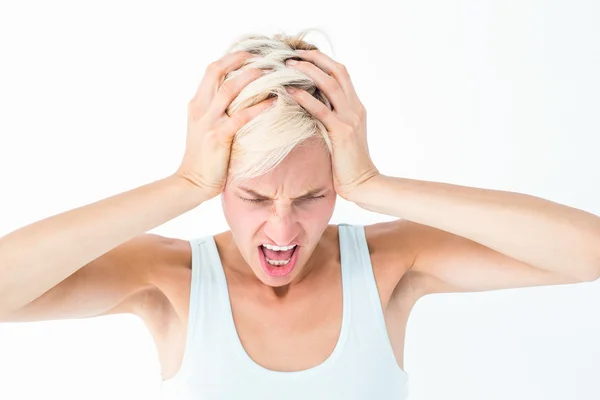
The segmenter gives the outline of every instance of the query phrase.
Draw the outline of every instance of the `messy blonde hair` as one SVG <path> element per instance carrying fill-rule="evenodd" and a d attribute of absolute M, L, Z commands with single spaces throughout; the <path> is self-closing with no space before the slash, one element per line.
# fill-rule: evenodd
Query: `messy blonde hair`
<path fill-rule="evenodd" d="M 302 60 L 295 50 L 318 50 L 318 47 L 303 40 L 309 30 L 305 30 L 294 36 L 276 34 L 271 37 L 265 35 L 251 34 L 241 37 L 228 49 L 227 54 L 241 50 L 258 55 L 247 60 L 241 68 L 226 75 L 225 81 L 233 78 L 249 68 L 269 69 L 271 72 L 256 79 L 247 85 L 232 102 L 226 111 L 229 116 L 241 109 L 247 108 L 272 97 L 279 97 L 276 106 L 256 117 L 244 126 L 235 134 L 231 149 L 231 161 L 236 163 L 235 168 L 230 168 L 228 180 L 233 181 L 250 179 L 267 173 L 279 165 L 288 154 L 307 139 L 316 138 L 318 143 L 325 146 L 331 155 L 332 147 L 325 126 L 296 102 L 284 88 L 291 86 L 301 88 L 323 103 L 330 109 L 332 108 L 329 101 L 312 79 L 300 71 L 286 66 L 285 62 L 289 59 Z"/>

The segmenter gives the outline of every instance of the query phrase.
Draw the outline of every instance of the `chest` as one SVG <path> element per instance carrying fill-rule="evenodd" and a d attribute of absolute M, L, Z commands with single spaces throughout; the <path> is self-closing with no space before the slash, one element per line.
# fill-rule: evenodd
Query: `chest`
<path fill-rule="evenodd" d="M 229 285 L 228 290 L 235 330 L 242 346 L 248 357 L 255 363 L 267 369 L 278 371 L 299 371 L 319 365 L 331 355 L 337 344 L 341 332 L 343 311 L 342 280 L 339 274 L 330 278 L 328 285 L 313 286 L 310 294 L 296 296 L 291 301 L 274 302 L 270 299 L 254 295 L 235 283 Z M 185 349 L 188 317 L 191 274 L 179 271 L 178 275 L 163 280 L 164 284 L 152 308 L 155 312 L 144 318 L 156 345 L 164 380 L 174 376 L 179 370 Z M 410 292 L 410 284 L 399 284 L 391 280 L 383 261 L 373 257 L 372 264 L 380 302 L 384 314 L 388 336 L 398 365 L 403 368 L 404 341 L 407 320 L 416 299 Z"/>

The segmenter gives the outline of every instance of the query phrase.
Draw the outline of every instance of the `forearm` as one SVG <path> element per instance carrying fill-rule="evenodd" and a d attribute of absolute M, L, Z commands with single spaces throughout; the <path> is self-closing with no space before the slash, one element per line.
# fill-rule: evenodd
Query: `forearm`
<path fill-rule="evenodd" d="M 14 310 L 30 302 L 60 282 L 91 261 L 126 241 L 160 225 L 198 206 L 204 201 L 202 192 L 189 182 L 175 175 L 168 177 L 75 209 L 67 211 L 20 228 L 0 238 L 0 310 Z"/>
<path fill-rule="evenodd" d="M 526 194 L 399 178 L 382 175 L 367 183 L 359 199 L 354 200 L 358 205 L 371 211 L 394 216 L 430 226 L 465 237 L 516 259 L 545 270 L 557 272 L 587 280 L 596 279 L 600 273 L 600 217 L 587 212 Z"/>

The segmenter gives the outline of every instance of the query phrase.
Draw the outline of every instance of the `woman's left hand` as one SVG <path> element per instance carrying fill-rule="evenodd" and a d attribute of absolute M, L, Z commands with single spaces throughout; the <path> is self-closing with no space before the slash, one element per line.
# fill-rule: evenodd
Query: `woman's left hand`
<path fill-rule="evenodd" d="M 361 197 L 360 191 L 364 188 L 363 184 L 372 178 L 381 175 L 369 156 L 366 134 L 366 109 L 360 101 L 355 91 L 346 67 L 318 50 L 299 51 L 299 56 L 307 61 L 299 61 L 294 65 L 289 64 L 290 60 L 285 64 L 289 67 L 297 69 L 312 79 L 328 98 L 333 107 L 332 111 L 324 104 L 302 89 L 296 88 L 290 94 L 306 111 L 322 122 L 328 132 L 333 147 L 332 164 L 334 187 L 337 193 L 346 200 L 353 201 Z"/>

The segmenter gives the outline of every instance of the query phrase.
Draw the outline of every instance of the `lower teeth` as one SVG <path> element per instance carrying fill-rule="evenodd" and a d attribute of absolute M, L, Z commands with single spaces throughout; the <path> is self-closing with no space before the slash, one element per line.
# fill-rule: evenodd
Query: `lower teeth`
<path fill-rule="evenodd" d="M 285 260 L 282 262 L 281 263 L 276 260 L 271 260 L 265 257 L 265 258 L 267 262 L 268 263 L 273 266 L 283 266 L 288 264 L 291 260 L 292 259 Z M 275 262 L 277 263 L 272 263 Z"/>

